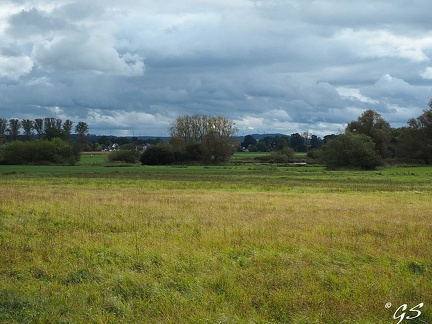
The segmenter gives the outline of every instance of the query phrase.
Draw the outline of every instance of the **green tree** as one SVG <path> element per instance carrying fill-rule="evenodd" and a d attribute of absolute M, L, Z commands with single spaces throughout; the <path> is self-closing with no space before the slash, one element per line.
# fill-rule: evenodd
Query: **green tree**
<path fill-rule="evenodd" d="M 397 147 L 397 154 L 399 158 L 420 160 L 429 165 L 432 161 L 432 100 L 429 104 L 430 109 L 424 111 L 423 114 L 415 119 L 413 118 L 408 121 L 408 127 L 403 128 L 398 138 Z"/>
<path fill-rule="evenodd" d="M 149 147 L 141 154 L 140 158 L 140 162 L 144 165 L 168 165 L 176 161 L 174 150 L 171 144 L 160 143 L 153 146 Z"/>
<path fill-rule="evenodd" d="M 277 144 L 277 148 L 279 151 L 286 147 L 288 147 L 288 144 L 285 138 L 283 137 L 282 137 L 278 140 Z"/>
<path fill-rule="evenodd" d="M 317 136 L 316 135 L 312 135 L 309 143 L 310 147 L 311 150 L 320 148 L 323 144 L 323 140 Z"/>
<path fill-rule="evenodd" d="M 382 165 L 382 161 L 379 155 L 375 150 L 375 144 L 369 136 L 362 134 L 355 134 L 348 132 L 338 136 L 330 141 L 322 147 L 322 159 L 328 169 L 357 169 L 372 170 L 381 165 Z"/>
<path fill-rule="evenodd" d="M 51 140 L 55 138 L 65 139 L 64 133 L 61 129 L 59 130 L 58 128 L 54 127 L 50 127 L 46 129 L 45 130 L 45 138 L 49 140 Z"/>
<path fill-rule="evenodd" d="M 354 134 L 363 134 L 371 137 L 375 145 L 375 149 L 383 159 L 390 156 L 389 146 L 391 139 L 391 128 L 388 122 L 383 119 L 380 114 L 372 110 L 367 110 L 355 121 L 348 123 L 346 130 Z"/>
<path fill-rule="evenodd" d="M 305 138 L 298 133 L 293 133 L 295 134 L 291 134 L 290 139 L 290 147 L 294 149 L 294 151 L 299 152 L 306 152 L 307 150 L 306 144 L 305 142 Z"/>
<path fill-rule="evenodd" d="M 258 151 L 261 152 L 268 152 L 269 150 L 269 149 L 264 139 L 262 138 L 263 139 L 259 139 L 259 140 L 256 146 L 257 146 Z"/>
<path fill-rule="evenodd" d="M 249 149 L 250 146 L 256 146 L 257 142 L 257 140 L 251 135 L 246 135 L 244 138 L 242 143 L 241 144 L 242 147 L 246 149 Z"/>

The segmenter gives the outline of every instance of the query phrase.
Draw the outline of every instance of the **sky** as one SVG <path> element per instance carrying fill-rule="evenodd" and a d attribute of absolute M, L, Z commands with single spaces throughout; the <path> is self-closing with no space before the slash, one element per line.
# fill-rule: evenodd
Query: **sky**
<path fill-rule="evenodd" d="M 91 134 L 126 136 L 169 136 L 169 128 L 177 116 L 199 114 L 225 117 L 235 122 L 239 135 L 274 133 L 290 134 L 307 132 L 320 136 L 343 133 L 348 122 L 355 120 L 367 109 L 375 110 L 394 127 L 405 126 L 410 118 L 418 117 L 427 107 L 432 95 L 432 25 L 430 0 L 320 0 L 163 0 L 0 0 L 0 118 L 31 119 L 49 117 L 87 122 Z"/>

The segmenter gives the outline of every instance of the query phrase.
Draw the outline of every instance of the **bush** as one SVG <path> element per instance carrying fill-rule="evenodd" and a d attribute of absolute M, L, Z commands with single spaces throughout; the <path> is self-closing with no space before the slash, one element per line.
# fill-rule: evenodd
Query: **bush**
<path fill-rule="evenodd" d="M 121 150 L 117 151 L 114 151 L 110 153 L 109 153 L 107 158 L 109 162 L 115 162 L 132 163 L 132 164 L 137 162 L 138 158 L 137 154 L 135 152 L 128 150 Z"/>
<path fill-rule="evenodd" d="M 307 157 L 313 159 L 318 159 L 320 158 L 322 154 L 322 150 L 320 149 L 313 149 L 307 152 Z"/>
<path fill-rule="evenodd" d="M 80 154 L 76 147 L 72 146 L 68 143 L 58 138 L 55 138 L 51 140 L 37 140 L 26 142 L 15 141 L 8 144 L 2 149 L 0 162 L 3 164 L 51 164 L 74 165 L 80 160 Z"/>
<path fill-rule="evenodd" d="M 144 165 L 168 165 L 176 161 L 176 157 L 172 145 L 161 143 L 156 145 L 155 145 L 148 148 L 141 154 L 140 158 L 140 162 Z"/>
<path fill-rule="evenodd" d="M 191 143 L 187 145 L 186 146 L 186 151 L 187 159 L 190 161 L 201 161 L 203 158 L 204 149 L 202 144 L 198 143 Z"/>
<path fill-rule="evenodd" d="M 359 134 L 353 134 L 348 132 L 348 133 L 336 137 L 323 146 L 322 160 L 326 165 L 328 169 L 355 169 L 372 170 L 383 164 L 382 160 L 375 150 L 375 144 L 370 136 Z"/>
<path fill-rule="evenodd" d="M 263 156 L 256 157 L 255 159 L 261 161 L 261 162 L 274 163 L 278 163 L 280 164 L 292 162 L 294 159 L 294 152 L 293 148 L 285 147 L 280 150 L 273 152 L 271 152 L 271 154 Z"/>

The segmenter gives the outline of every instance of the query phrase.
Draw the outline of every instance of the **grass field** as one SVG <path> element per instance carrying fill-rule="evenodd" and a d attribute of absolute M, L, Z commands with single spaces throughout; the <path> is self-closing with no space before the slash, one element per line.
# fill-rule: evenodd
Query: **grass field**
<path fill-rule="evenodd" d="M 83 156 L 80 167 L 0 166 L 0 323 L 396 323 L 404 316 L 402 323 L 432 323 L 432 214 L 431 209 L 432 167 L 388 168 L 373 172 L 347 171 L 330 172 L 319 166 L 278 166 L 249 163 L 244 165 L 171 167 L 115 166 L 106 164 L 103 156 Z M 404 303 L 408 309 L 396 311 Z M 424 306 L 410 310 L 422 302 Z"/>

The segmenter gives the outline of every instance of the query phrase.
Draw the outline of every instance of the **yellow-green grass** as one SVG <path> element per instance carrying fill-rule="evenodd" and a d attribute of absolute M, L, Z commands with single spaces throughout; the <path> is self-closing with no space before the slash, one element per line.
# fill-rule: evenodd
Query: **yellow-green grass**
<path fill-rule="evenodd" d="M 258 166 L 251 168 L 142 168 L 140 172 L 76 173 L 59 169 L 60 174 L 42 173 L 11 173 L 9 168 L 0 167 L 0 322 L 19 323 L 293 323 L 396 323 L 393 314 L 400 305 L 407 304 L 408 308 L 424 303 L 416 323 L 431 323 L 432 279 L 431 168 L 391 169 L 374 172 L 327 172 L 322 169 L 271 169 Z"/>

